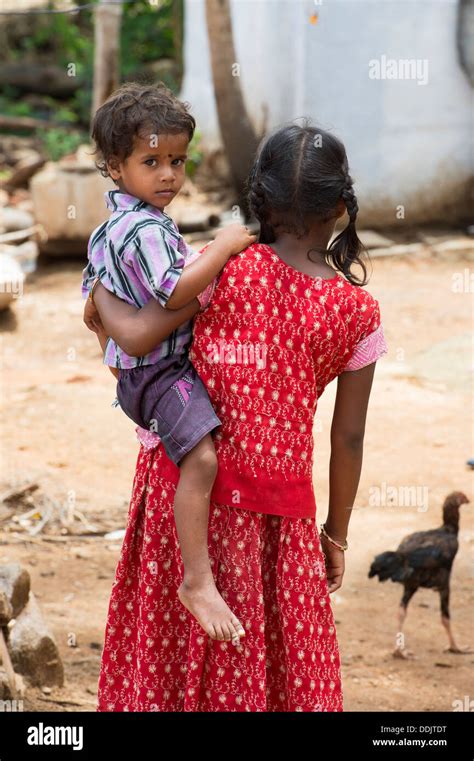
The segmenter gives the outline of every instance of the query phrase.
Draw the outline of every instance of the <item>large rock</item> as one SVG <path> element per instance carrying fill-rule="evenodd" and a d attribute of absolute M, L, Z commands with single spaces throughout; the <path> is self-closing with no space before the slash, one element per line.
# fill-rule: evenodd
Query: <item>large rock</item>
<path fill-rule="evenodd" d="M 20 264 L 12 257 L 0 251 L 0 311 L 9 307 L 15 299 L 20 298 L 23 294 L 23 288 L 25 277 Z"/>
<path fill-rule="evenodd" d="M 3 62 L 0 71 L 0 87 L 11 86 L 23 92 L 30 93 L 41 93 L 60 98 L 66 98 L 72 96 L 81 86 L 81 78 L 69 75 L 64 66 L 59 66 L 49 63 L 44 63 L 36 60 L 24 60 L 16 62 Z"/>
<path fill-rule="evenodd" d="M 64 686 L 64 669 L 55 639 L 45 622 L 35 598 L 34 594 L 30 592 L 28 604 L 17 618 L 9 633 L 9 640 L 8 645 L 14 670 L 26 677 L 33 686 Z"/>
<path fill-rule="evenodd" d="M 23 679 L 20 675 L 15 674 L 16 699 L 13 698 L 11 687 L 5 670 L 0 667 L 0 701 L 9 701 L 5 704 L 0 704 L 0 713 L 4 711 L 14 711 L 23 710 L 21 700 L 25 693 L 25 684 Z"/>
<path fill-rule="evenodd" d="M 86 257 L 87 241 L 92 231 L 111 215 L 106 206 L 104 195 L 105 191 L 117 189 L 112 180 L 101 176 L 90 157 L 87 162 L 80 155 L 80 159 L 61 163 L 48 162 L 43 169 L 32 178 L 30 184 L 36 222 L 42 225 L 48 237 L 48 241 L 40 243 L 40 250 L 48 254 L 63 253 L 79 253 Z"/>
<path fill-rule="evenodd" d="M 0 243 L 0 261 L 2 261 L 5 255 L 14 260 L 19 266 L 21 270 L 25 275 L 35 271 L 38 255 L 38 244 L 33 240 L 26 240 L 25 242 L 17 245 L 12 245 Z"/>
<path fill-rule="evenodd" d="M 31 583 L 28 571 L 16 563 L 0 565 L 0 596 L 3 591 L 12 608 L 12 617 L 16 618 L 20 612 L 24 609 L 27 604 L 29 596 Z"/>
<path fill-rule="evenodd" d="M 43 167 L 47 160 L 35 151 L 28 151 L 29 155 L 22 158 L 15 164 L 13 171 L 6 181 L 5 185 L 11 190 L 23 187 L 27 187 L 29 180 Z"/>
<path fill-rule="evenodd" d="M 0 225 L 5 232 L 9 232 L 21 230 L 28 228 L 34 225 L 34 220 L 33 216 L 24 210 L 13 207 L 7 207 L 9 206 L 0 208 Z"/>
<path fill-rule="evenodd" d="M 0 591 L 0 627 L 6 626 L 13 617 L 13 609 L 7 596 L 4 591 Z"/>

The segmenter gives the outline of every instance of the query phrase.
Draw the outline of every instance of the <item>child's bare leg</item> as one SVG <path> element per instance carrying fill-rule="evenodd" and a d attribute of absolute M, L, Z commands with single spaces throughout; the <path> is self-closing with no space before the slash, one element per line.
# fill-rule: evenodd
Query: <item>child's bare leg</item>
<path fill-rule="evenodd" d="M 240 636 L 245 636 L 244 628 L 222 598 L 215 584 L 208 553 L 208 528 L 210 496 L 217 472 L 217 460 L 212 437 L 208 434 L 180 461 L 180 476 L 174 502 L 174 511 L 176 527 L 181 550 L 184 568 L 184 579 L 178 590 L 178 595 L 181 602 L 197 620 L 211 638 L 228 641 L 234 638 L 237 644 Z"/>

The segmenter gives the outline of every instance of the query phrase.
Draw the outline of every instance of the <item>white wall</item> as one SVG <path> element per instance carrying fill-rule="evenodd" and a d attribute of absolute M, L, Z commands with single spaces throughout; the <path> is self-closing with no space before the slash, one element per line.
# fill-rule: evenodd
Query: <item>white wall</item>
<path fill-rule="evenodd" d="M 302 116 L 309 116 L 318 124 L 335 132 L 345 143 L 365 224 L 396 224 L 396 206 L 404 205 L 406 222 L 435 221 L 446 222 L 467 211 L 467 183 L 472 173 L 473 152 L 472 87 L 458 60 L 456 41 L 457 0 L 326 0 L 319 4 L 309 0 L 231 0 L 236 57 L 241 67 L 241 84 L 250 116 L 257 130 L 262 125 L 264 104 L 269 108 L 269 129 Z M 208 50 L 204 0 L 185 0 L 185 75 L 181 96 L 190 102 L 206 147 L 211 150 L 220 144 Z M 388 58 L 428 60 L 428 84 L 422 85 L 413 79 L 377 80 L 369 78 L 369 60 Z M 314 11 L 320 15 L 314 26 L 309 20 Z"/>

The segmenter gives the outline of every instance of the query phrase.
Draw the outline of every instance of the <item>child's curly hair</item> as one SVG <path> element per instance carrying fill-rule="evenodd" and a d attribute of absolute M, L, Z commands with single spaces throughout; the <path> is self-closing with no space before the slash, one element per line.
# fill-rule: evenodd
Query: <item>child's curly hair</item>
<path fill-rule="evenodd" d="M 91 135 L 96 145 L 93 155 L 99 155 L 99 160 L 94 164 L 104 177 L 110 177 L 107 166 L 113 158 L 123 161 L 132 154 L 135 136 L 145 138 L 151 134 L 176 134 L 187 132 L 191 141 L 196 125 L 195 119 L 189 112 L 189 104 L 181 101 L 162 83 L 148 85 L 132 82 L 124 84 L 110 95 L 95 113 L 92 124 Z"/>

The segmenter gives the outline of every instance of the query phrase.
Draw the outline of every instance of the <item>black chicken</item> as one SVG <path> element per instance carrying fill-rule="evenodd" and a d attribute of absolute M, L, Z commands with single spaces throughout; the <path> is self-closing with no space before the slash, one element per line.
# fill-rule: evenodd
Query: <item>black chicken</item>
<path fill-rule="evenodd" d="M 449 652 L 458 653 L 472 652 L 467 649 L 462 649 L 457 646 L 452 633 L 450 623 L 449 601 L 451 568 L 458 549 L 459 506 L 470 502 L 463 492 L 453 492 L 446 497 L 443 506 L 443 525 L 436 529 L 414 533 L 404 538 L 396 552 L 388 551 L 376 556 L 372 563 L 368 574 L 369 578 L 377 576 L 381 582 L 390 579 L 403 584 L 404 590 L 399 609 L 399 631 L 397 635 L 397 646 L 393 653 L 395 657 L 408 658 L 413 654 L 405 649 L 402 628 L 406 617 L 408 603 L 419 587 L 432 588 L 440 593 L 441 619 L 449 639 Z"/>

